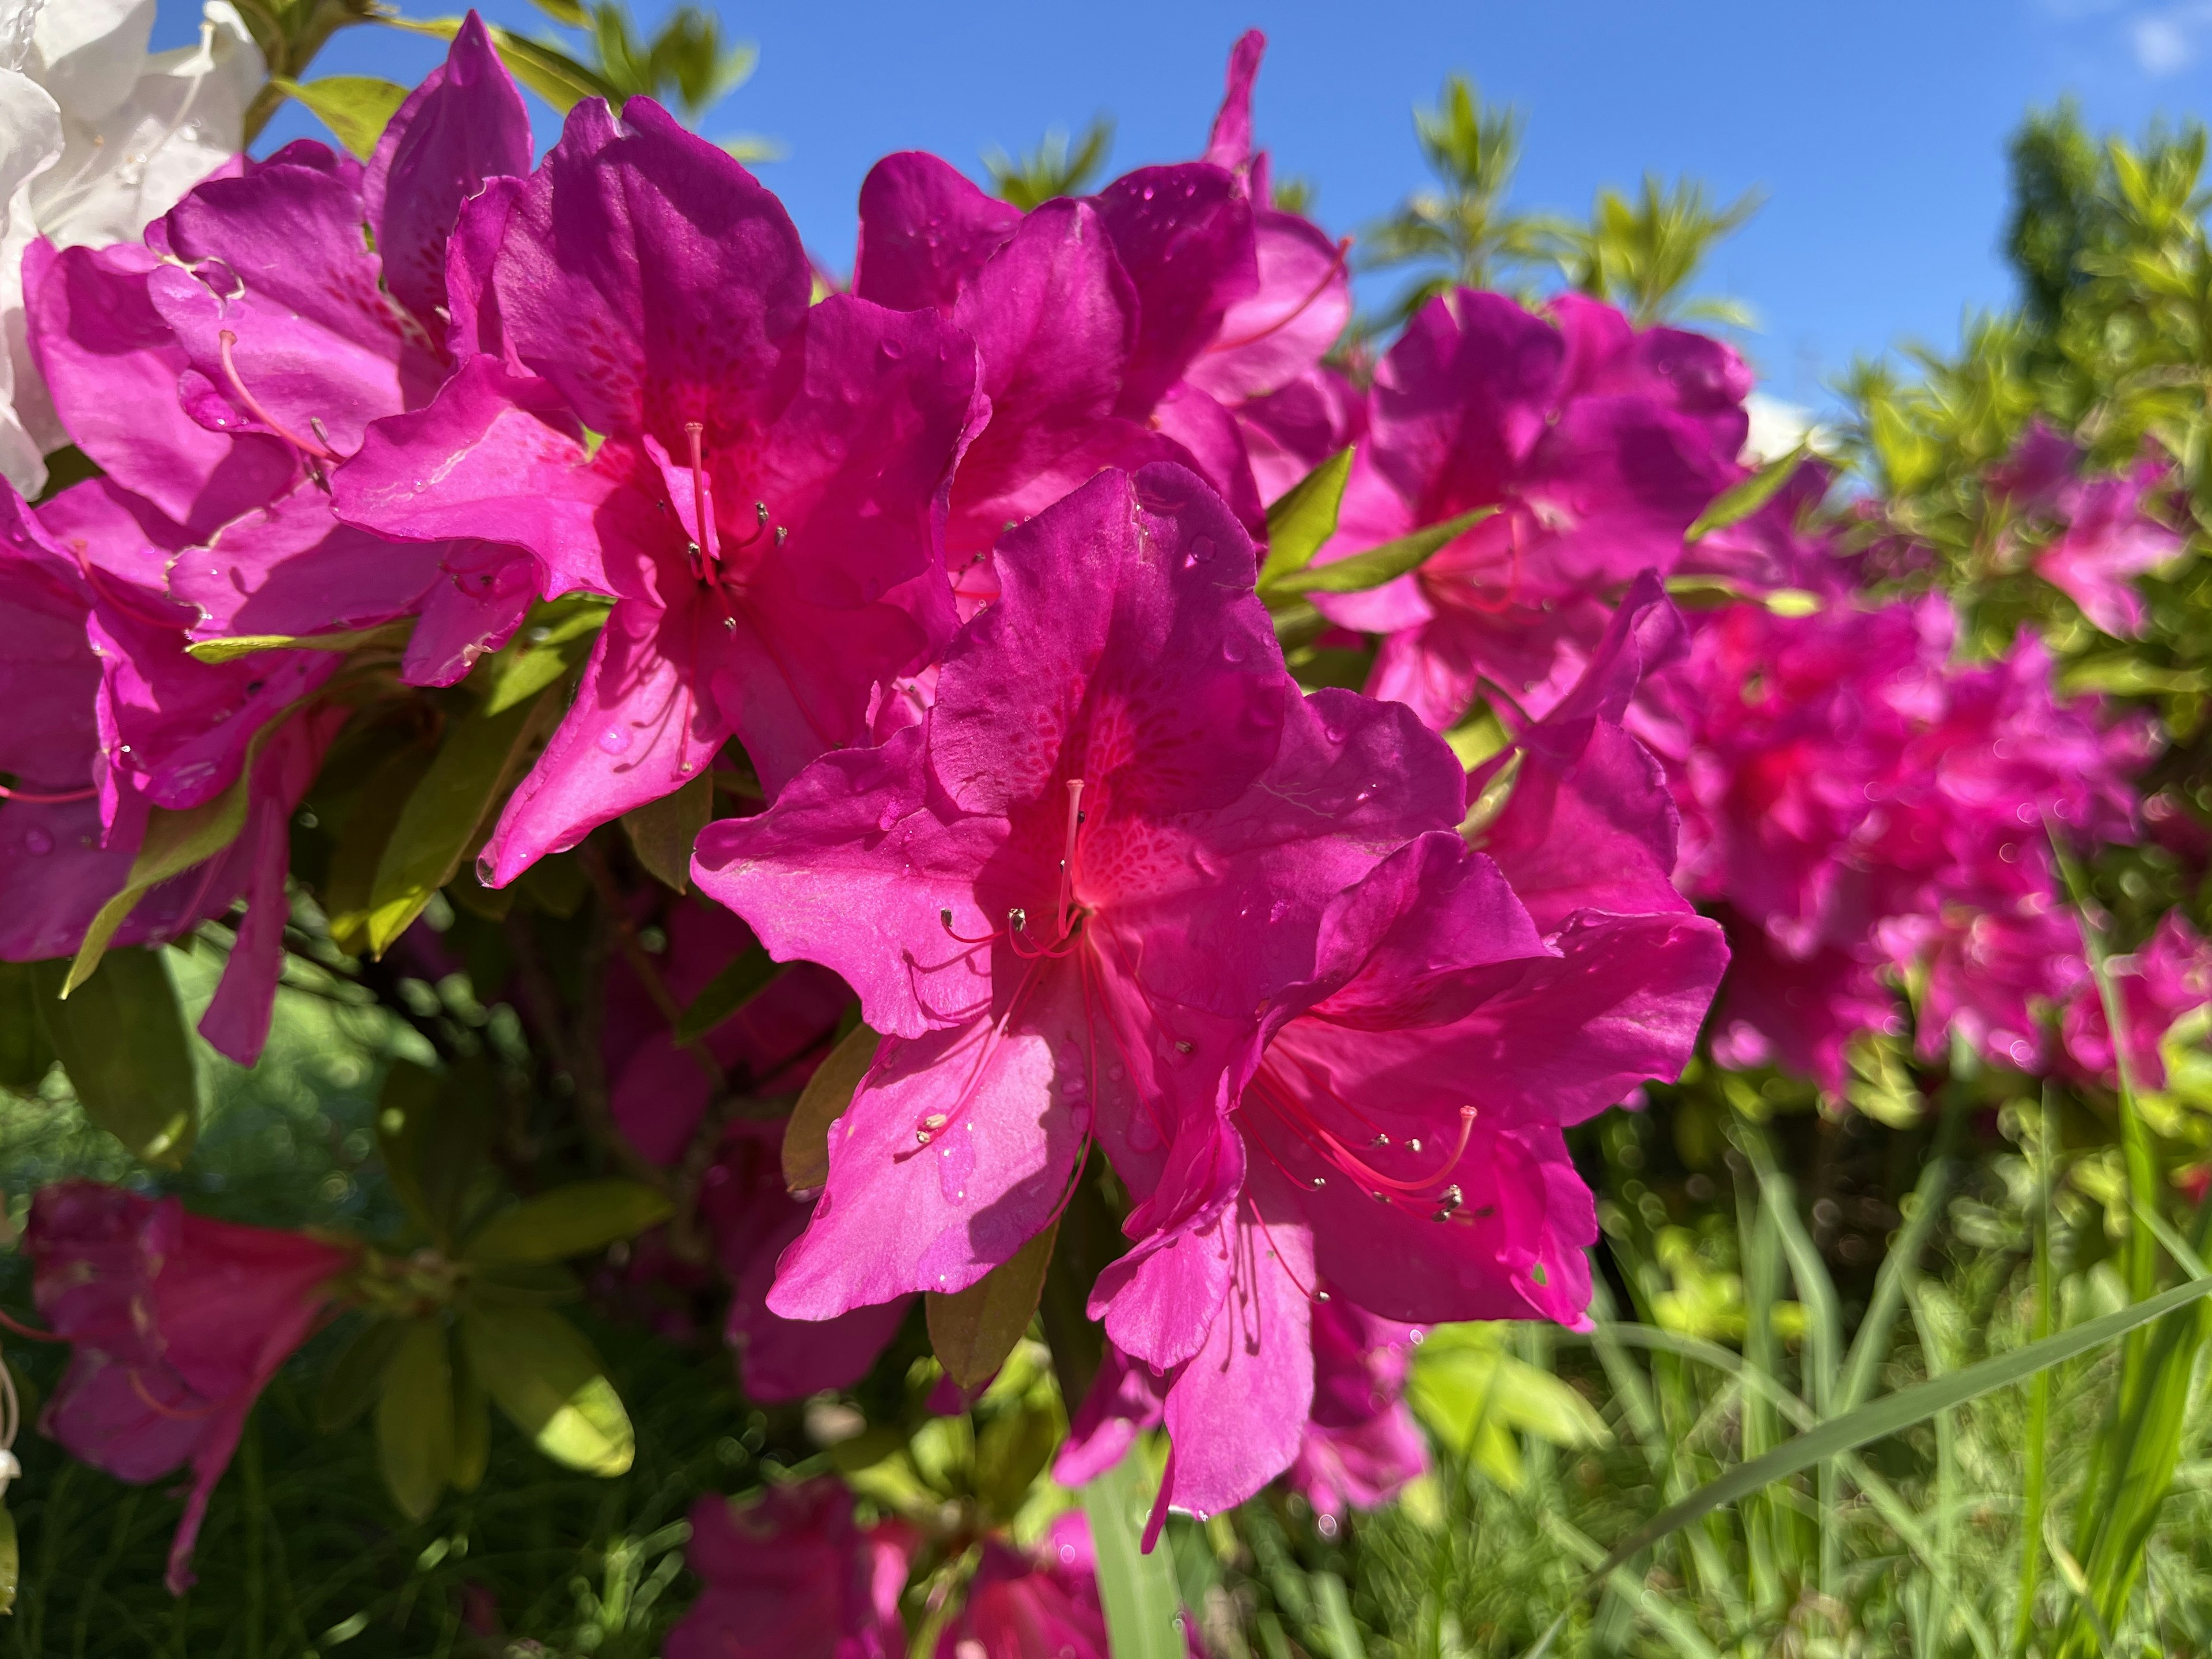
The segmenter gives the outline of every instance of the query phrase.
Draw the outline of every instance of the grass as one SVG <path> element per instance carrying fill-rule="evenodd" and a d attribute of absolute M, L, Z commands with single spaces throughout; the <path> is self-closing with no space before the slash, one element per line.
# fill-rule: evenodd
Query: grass
<path fill-rule="evenodd" d="M 1596 1329 L 1583 1334 L 1504 1328 L 1438 1335 L 1418 1363 L 1442 1400 L 1455 1374 L 1492 1379 L 1437 1419 L 1437 1468 L 1390 1509 L 1327 1528 L 1286 1495 L 1168 1530 L 1176 1576 L 1211 1650 L 1231 1659 L 1426 1659 L 1526 1653 L 1565 1611 L 1555 1652 L 1595 1655 L 2059 1656 L 2212 1652 L 2212 1463 L 2200 1457 L 2206 1418 L 2202 1304 L 2116 1345 L 1978 1397 L 1691 1522 L 1583 1592 L 1613 1545 L 1709 1481 L 1820 1421 L 2121 1308 L 2139 1237 L 2156 1242 L 2162 1280 L 2181 1278 L 2203 1236 L 2141 1206 L 2076 1100 L 2014 1098 L 2001 1079 L 1954 1085 L 1934 1126 L 1823 1121 L 1757 1079 L 1709 1078 L 1583 1131 L 1606 1232 Z M 410 1525 L 383 1493 L 368 1431 L 315 1431 L 315 1390 L 343 1329 L 322 1334 L 270 1389 L 211 1508 L 191 1594 L 173 1602 L 159 1582 L 177 1498 L 76 1467 L 32 1433 L 9 1502 L 21 1528 L 23 1575 L 15 1616 L 0 1624 L 0 1655 L 605 1655 L 648 1659 L 691 1594 L 680 1558 L 690 1501 L 819 1464 L 798 1408 L 764 1413 L 739 1398 L 705 1306 L 689 1340 L 646 1334 L 605 1279 L 585 1319 L 637 1422 L 638 1464 L 614 1482 L 563 1474 L 501 1425 L 483 1486 Z M 289 994 L 269 1058 L 252 1073 L 210 1060 L 208 1122 L 186 1171 L 166 1181 L 198 1208 L 264 1223 L 385 1231 L 397 1212 L 372 1154 L 373 1093 L 386 1059 L 420 1046 L 401 1021 Z M 36 1184 L 68 1173 L 144 1180 L 58 1093 L 0 1106 L 12 1219 Z M 7 1351 L 34 1403 L 58 1374 L 55 1350 L 13 1340 Z M 188 1007 L 207 992 L 203 964 L 179 964 Z M 0 1293 L 19 1312 L 28 1289 L 15 1267 Z"/>

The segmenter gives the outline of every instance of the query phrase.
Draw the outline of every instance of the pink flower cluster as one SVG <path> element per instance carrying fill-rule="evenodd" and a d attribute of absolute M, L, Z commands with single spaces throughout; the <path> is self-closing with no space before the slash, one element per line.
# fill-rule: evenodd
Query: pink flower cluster
<path fill-rule="evenodd" d="M 1868 605 L 1809 517 L 1827 477 L 1808 465 L 1753 514 L 1686 539 L 1745 468 L 1747 368 L 1727 346 L 1568 295 L 1543 309 L 1465 289 L 1423 307 L 1363 386 L 1324 359 L 1351 315 L 1345 248 L 1273 202 L 1249 112 L 1261 37 L 1240 41 L 1206 153 L 1022 213 L 926 154 L 891 155 L 866 179 L 852 290 L 824 296 L 784 208 L 747 170 L 647 100 L 581 102 L 536 165 L 522 100 L 473 15 L 362 166 L 310 142 L 224 167 L 130 246 L 33 251 L 24 267 L 30 345 L 71 436 L 106 474 L 36 507 L 0 499 L 0 675 L 17 712 L 0 740 L 0 956 L 35 960 L 232 921 L 238 939 L 203 1031 L 249 1064 L 264 1043 L 285 945 L 289 818 L 356 711 L 467 682 L 543 600 L 596 595 L 605 616 L 559 720 L 483 839 L 477 875 L 494 890 L 716 770 L 757 782 L 762 810 L 708 824 L 667 926 L 661 985 L 618 966 L 600 1021 L 610 1115 L 636 1158 L 694 1171 L 744 1388 L 770 1401 L 856 1383 L 922 1296 L 974 1286 L 1050 1229 L 1102 1159 L 1128 1201 L 1123 1252 L 1086 1287 L 1106 1358 L 1056 1465 L 1070 1484 L 1113 1467 L 1152 1428 L 1170 1448 L 1147 1547 L 1170 1505 L 1208 1516 L 1285 1475 L 1327 1516 L 1386 1498 L 1424 1463 L 1400 1394 L 1418 1328 L 1468 1319 L 1584 1319 L 1595 1212 L 1564 1132 L 1686 1063 L 1735 947 L 1712 1051 L 1724 1064 L 1785 1063 L 1838 1090 L 1856 1033 L 1904 1030 L 1898 988 L 1911 988 L 1923 1053 L 1956 1033 L 2006 1065 L 2115 1066 L 2048 845 L 2128 837 L 2141 732 L 2057 696 L 2038 647 L 1963 665 L 1941 601 Z M 311 1328 L 351 1257 L 335 1244 L 220 1226 L 110 1188 L 43 1193 L 30 1228 L 42 1310 L 78 1350 L 48 1420 L 79 1455 L 136 1480 L 191 1460 L 198 1481 L 172 1579 L 256 1391 Z M 892 1653 L 913 1540 L 824 1483 L 697 1511 L 692 1557 L 709 1588 L 669 1652 Z M 1338 636 L 1377 639 L 1365 692 L 1301 688 L 1257 586 L 1270 503 L 1346 444 L 1356 447 L 1327 568 L 1475 508 L 1488 516 L 1395 580 L 1314 599 Z M 2124 579 L 2164 545 L 2142 504 L 2154 477 L 2099 484 L 2039 449 L 2017 469 L 2020 509 L 2065 525 L 2041 567 L 2105 627 L 2136 623 Z M 1105 1651 L 1086 1538 L 1066 1528 L 1033 1557 L 989 1544 L 943 1652 Z M 804 1084 L 854 1000 L 880 1044 L 833 1125 L 819 1190 L 786 1189 L 780 1123 L 714 1119 L 720 1076 L 766 1098 Z M 2212 970 L 2179 921 L 2119 968 L 2137 1072 Z M 668 1018 L 755 948 L 794 967 L 693 1044 Z M 1509 737 L 1470 776 L 1445 738 L 1481 704 Z M 233 808 L 236 837 L 180 870 L 146 860 Z M 1665 597 L 1670 576 L 1748 598 L 1686 622 Z"/>

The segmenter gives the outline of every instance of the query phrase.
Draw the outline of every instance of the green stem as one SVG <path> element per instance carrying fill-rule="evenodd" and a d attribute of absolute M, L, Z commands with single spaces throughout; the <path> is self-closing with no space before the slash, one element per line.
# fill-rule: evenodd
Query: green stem
<path fill-rule="evenodd" d="M 2034 1607 L 2039 1587 L 2046 1496 L 2051 1379 L 2049 1370 L 2038 1371 L 2029 1382 L 2026 1435 L 2021 1578 L 2011 1650 L 2016 1659 L 2024 1655 L 2034 1625 Z M 2034 1307 L 2030 1340 L 2040 1340 L 2051 1334 L 2055 1290 L 2051 1245 L 2052 1170 L 2057 1150 L 2057 1116 L 2053 1092 L 2047 1084 L 2042 1094 L 2042 1124 L 2037 1162 L 2039 1194 L 2034 1241 Z"/>

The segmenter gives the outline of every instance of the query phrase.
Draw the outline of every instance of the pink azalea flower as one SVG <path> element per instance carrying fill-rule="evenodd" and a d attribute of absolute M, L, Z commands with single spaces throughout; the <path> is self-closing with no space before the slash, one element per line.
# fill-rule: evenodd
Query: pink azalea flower
<path fill-rule="evenodd" d="M 776 957 L 823 959 L 858 990 L 868 1024 L 886 1035 L 876 1062 L 830 1139 L 829 1185 L 806 1233 L 786 1254 L 768 1305 L 785 1316 L 819 1319 L 919 1289 L 957 1290 L 1006 1259 L 1056 1212 L 1085 1142 L 1097 1138 L 1135 1191 L 1205 1201 L 1198 1170 L 1170 1171 L 1184 1120 L 1214 1121 L 1234 1057 L 1255 1041 L 1273 996 L 1311 975 L 1322 912 L 1391 846 L 1459 818 L 1464 781 L 1446 751 L 1400 710 L 1331 690 L 1304 697 L 1284 672 L 1268 620 L 1252 592 L 1255 556 L 1235 520 L 1199 480 L 1177 467 L 1102 476 L 1000 544 L 1004 593 L 947 652 L 928 720 L 874 749 L 826 756 L 759 817 L 709 825 L 693 865 L 702 888 L 745 917 Z M 1204 1320 L 1177 1334 L 1186 1358 L 1203 1335 Z"/>
<path fill-rule="evenodd" d="M 1032 1659 L 1032 1656 L 1050 1656 L 1052 1659 L 1108 1659 L 1111 1650 L 1096 1575 L 1095 1554 L 1087 1521 L 1080 1512 L 1071 1511 L 1056 1517 L 1034 1555 L 988 1539 L 962 1608 L 946 1626 L 936 1648 L 937 1659 Z M 1185 1650 L 1195 1659 L 1203 1653 L 1187 1616 L 1182 1620 Z"/>
<path fill-rule="evenodd" d="M 1296 1458 L 1285 1478 L 1321 1516 L 1339 1523 L 1349 1509 L 1371 1509 L 1387 1502 L 1430 1468 L 1426 1443 L 1402 1399 L 1419 1328 L 1377 1319 L 1346 1304 L 1334 1301 L 1316 1306 L 1312 1321 L 1316 1386 L 1311 1415 Z"/>
<path fill-rule="evenodd" d="M 1855 1030 L 1900 1030 L 1881 975 L 1921 982 L 1920 1048 L 1936 1054 L 1954 1030 L 1996 1062 L 2039 1070 L 2050 1058 L 2046 1012 L 2073 992 L 2085 969 L 2071 920 L 2061 903 L 2045 823 L 2088 844 L 2132 838 L 2134 810 L 2127 778 L 2144 756 L 2140 722 L 2102 720 L 2094 705 L 2058 702 L 2047 655 L 2029 640 L 1987 665 L 1951 665 L 1954 622 L 1945 602 L 1934 599 L 1858 612 L 1840 606 L 1816 616 L 1786 619 L 1747 605 L 1722 612 L 1698 634 L 1682 681 L 1696 730 L 1674 781 L 1688 833 L 1679 880 L 1692 896 L 1724 904 L 1741 925 L 1741 951 L 1757 968 L 1732 981 L 1723 1003 L 1718 1053 L 1733 1063 L 1775 1057 L 1840 1091 L 1845 1045 Z"/>
<path fill-rule="evenodd" d="M 189 1462 L 193 1481 L 168 1559 L 167 1587 L 179 1595 L 193 1582 L 189 1565 L 206 1507 L 261 1389 L 321 1319 L 356 1252 L 299 1234 L 214 1221 L 186 1213 L 174 1198 L 157 1201 L 88 1181 L 73 1180 L 43 1188 L 33 1198 L 24 1242 L 33 1267 L 33 1299 L 52 1329 L 75 1346 L 68 1368 L 44 1410 L 40 1428 L 79 1459 L 126 1480 L 143 1484 Z"/>
<path fill-rule="evenodd" d="M 0 676 L 21 714 L 0 742 L 0 768 L 11 776 L 0 796 L 0 958 L 32 961 L 72 955 L 100 909 L 126 884 L 153 805 L 179 811 L 213 799 L 252 765 L 245 830 L 226 851 L 147 892 L 112 938 L 116 945 L 167 941 L 246 898 L 248 911 L 200 1030 L 226 1054 L 251 1065 L 264 1043 L 283 952 L 289 821 L 344 713 L 317 705 L 291 713 L 337 665 L 322 653 L 268 653 L 222 665 L 201 665 L 185 654 L 183 620 L 159 590 L 165 520 L 106 480 L 76 485 L 33 513 L 11 491 L 0 497 L 0 609 L 11 641 Z"/>
<path fill-rule="evenodd" d="M 1370 592 L 1324 598 L 1324 612 L 1346 625 L 1386 635 L 1368 691 L 1405 702 L 1440 730 L 1458 721 L 1488 678 L 1540 712 L 1566 689 L 1606 626 L 1608 595 L 1643 569 L 1672 570 L 1683 554 L 1683 533 L 1713 498 L 1739 477 L 1747 375 L 1735 355 L 1715 342 L 1668 329 L 1636 332 L 1611 308 L 1573 295 L 1555 301 L 1547 319 L 1503 295 L 1463 289 L 1429 302 L 1385 356 L 1376 375 L 1367 439 L 1354 463 L 1336 535 L 1321 556 L 1333 561 L 1482 506 L 1499 509 L 1407 576 Z"/>
<path fill-rule="evenodd" d="M 2178 1019 L 2212 1001 L 2212 950 L 2179 911 L 2163 916 L 2149 939 L 2134 952 L 2110 957 L 2107 967 L 2126 1022 L 2130 1073 L 2136 1087 L 2157 1091 L 2166 1085 L 2161 1041 Z M 2103 1001 L 2095 983 L 2085 975 L 2066 1003 L 2062 1021 L 2063 1042 L 2070 1067 L 2111 1087 L 2118 1086 L 2118 1067 Z"/>
<path fill-rule="evenodd" d="M 528 171 L 532 150 L 526 112 L 482 24 L 471 13 L 443 64 L 423 80 L 390 123 L 368 168 L 305 140 L 204 183 L 149 230 L 144 249 L 33 249 L 25 266 L 32 345 L 65 425 L 112 477 L 143 495 L 180 526 L 170 592 L 195 609 L 194 637 L 326 634 L 419 615 L 402 674 L 418 684 L 450 684 L 509 635 L 541 586 L 539 568 L 514 548 L 482 541 L 398 544 L 339 524 L 331 514 L 327 473 L 358 449 L 370 421 L 424 404 L 454 365 L 446 344 L 446 242 L 464 204 L 495 177 Z"/>
<path fill-rule="evenodd" d="M 717 1260 L 732 1290 L 724 1334 L 738 1358 L 740 1379 L 748 1398 L 763 1404 L 801 1400 L 823 1390 L 849 1389 L 865 1376 L 914 1305 L 910 1296 L 853 1310 L 825 1322 L 809 1322 L 784 1318 L 767 1305 L 780 1256 L 805 1231 L 817 1206 L 814 1200 L 795 1198 L 786 1190 L 781 1162 L 784 1123 L 739 1121 L 726 1132 L 718 1158 L 702 1182 L 699 1212 L 714 1234 Z"/>
<path fill-rule="evenodd" d="M 1262 499 L 1237 410 L 1311 373 L 1345 326 L 1351 305 L 1343 250 L 1308 222 L 1269 204 L 1265 158 L 1250 149 L 1250 92 L 1264 40 L 1254 30 L 1232 53 L 1229 89 L 1205 160 L 1127 173 L 1082 201 L 1055 200 L 1028 216 L 985 194 L 943 161 L 919 152 L 886 157 L 863 184 L 854 293 L 904 309 L 938 309 L 976 340 L 991 415 L 956 477 L 946 546 L 957 568 L 982 562 L 1001 531 L 1048 506 L 1102 468 L 1174 459 L 1199 471 L 1256 533 Z M 987 573 L 963 583 L 989 592 Z"/>
<path fill-rule="evenodd" d="M 837 1480 L 823 1478 L 769 1490 L 742 1505 L 716 1496 L 703 1497 L 693 1506 L 687 1563 L 706 1586 L 690 1612 L 665 1639 L 666 1659 L 901 1659 L 908 1643 L 897 1607 L 915 1543 L 907 1528 L 894 1520 L 864 1528 L 854 1522 L 852 1496 Z"/>
<path fill-rule="evenodd" d="M 2084 457 L 2079 447 L 2038 417 L 2009 456 L 1990 477 L 1990 489 L 2026 515 L 2055 524 L 2058 533 L 2034 557 L 2032 568 L 2073 599 L 2090 623 L 2117 638 L 2139 637 L 2147 612 L 2131 577 L 2170 562 L 2185 550 L 2187 537 L 2147 510 L 2150 499 L 2170 494 L 2172 467 L 2149 453 L 2125 473 L 2100 477 L 2082 476 Z"/>
<path fill-rule="evenodd" d="M 1074 1421 L 1076 1440 L 1097 1447 L 1063 1461 L 1063 1478 L 1109 1462 L 1135 1422 L 1162 1420 L 1173 1447 L 1153 1528 L 1170 1502 L 1205 1515 L 1243 1500 L 1298 1457 L 1316 1396 L 1312 1312 L 1319 1297 L 1407 1324 L 1514 1316 L 1580 1322 L 1589 1294 L 1584 1248 L 1596 1237 L 1593 1201 L 1569 1158 L 1560 1130 L 1620 1100 L 1644 1079 L 1674 1077 L 1688 1056 L 1726 957 L 1718 933 L 1668 885 L 1675 826 L 1657 765 L 1620 724 L 1649 654 L 1668 649 L 1671 613 L 1649 577 L 1638 584 L 1578 687 L 1521 741 L 1510 796 L 1474 851 L 1456 834 L 1429 834 L 1405 845 L 1344 894 L 1325 921 L 1318 968 L 1249 1073 L 1231 1117 L 1188 1127 L 1181 1162 L 1208 1176 L 1212 1202 L 1170 1226 L 1156 1194 L 1130 1218 L 1134 1249 L 1103 1273 L 1091 1302 L 1118 1355 Z M 1200 1345 L 1172 1346 L 1195 1322 Z"/>
<path fill-rule="evenodd" d="M 594 826 L 682 786 L 735 733 L 772 792 L 823 751 L 862 739 L 883 689 L 929 661 L 955 623 L 940 544 L 947 488 L 973 413 L 974 349 L 945 322 L 836 295 L 810 307 L 811 266 L 782 206 L 738 164 L 641 98 L 618 121 L 599 100 L 577 105 L 561 140 L 526 182 L 476 198 L 452 246 L 482 264 L 471 322 L 482 349 L 424 410 L 382 420 L 333 483 L 339 516 L 383 535 L 513 542 L 538 554 L 562 586 L 590 586 L 617 599 L 567 718 L 510 803 L 483 856 L 485 879 L 502 885 L 545 852 L 572 847 Z"/>

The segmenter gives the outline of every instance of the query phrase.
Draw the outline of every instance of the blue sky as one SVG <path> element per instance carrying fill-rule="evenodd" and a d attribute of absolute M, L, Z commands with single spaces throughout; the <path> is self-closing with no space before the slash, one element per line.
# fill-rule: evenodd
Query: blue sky
<path fill-rule="evenodd" d="M 1048 126 L 1076 127 L 1102 110 L 1117 118 L 1114 168 L 1191 155 L 1204 142 L 1230 42 L 1255 23 L 1271 37 L 1255 112 L 1279 170 L 1316 184 L 1317 216 L 1338 233 L 1359 228 L 1422 181 L 1409 114 L 1455 69 L 1526 116 L 1526 155 L 1514 196 L 1526 207 L 1583 210 L 1600 185 L 1631 185 L 1646 170 L 1702 177 L 1725 198 L 1756 186 L 1766 204 L 1717 256 L 1704 286 L 1748 301 L 1762 326 L 1744 342 L 1775 395 L 1807 403 L 1852 359 L 1912 338 L 1949 343 L 1966 310 L 2007 302 L 2011 285 L 1997 250 L 2004 209 L 2003 142 L 2027 106 L 2073 94 L 2095 124 L 2136 131 L 2153 118 L 2201 115 L 2212 105 L 2212 0 L 2142 6 L 2120 0 L 1864 0 L 1845 11 L 1794 5 L 1578 0 L 1577 3 L 1145 0 L 1060 5 L 842 2 L 721 9 L 729 32 L 759 44 L 758 71 L 704 121 L 709 136 L 757 132 L 782 144 L 786 159 L 760 167 L 821 258 L 849 263 L 854 192 L 871 161 L 893 149 L 928 148 L 974 171 L 987 148 L 1026 148 Z M 366 27 L 340 36 L 313 70 L 417 76 L 435 50 L 419 40 Z M 188 39 L 198 16 L 194 0 L 161 0 L 157 45 Z M 527 31 L 546 27 L 527 0 L 489 0 L 487 16 Z M 320 131 L 295 107 L 271 126 L 276 139 Z M 558 131 L 551 111 L 538 106 L 541 143 Z"/>

